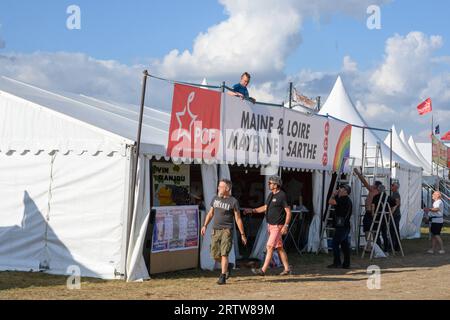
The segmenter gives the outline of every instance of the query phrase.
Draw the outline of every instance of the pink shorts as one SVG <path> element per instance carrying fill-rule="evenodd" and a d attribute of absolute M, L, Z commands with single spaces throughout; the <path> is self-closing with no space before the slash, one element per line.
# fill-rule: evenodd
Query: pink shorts
<path fill-rule="evenodd" d="M 282 231 L 283 225 L 272 225 L 268 224 L 268 228 L 269 236 L 267 243 L 267 247 L 278 248 L 283 247 L 282 236 L 281 229 Z"/>

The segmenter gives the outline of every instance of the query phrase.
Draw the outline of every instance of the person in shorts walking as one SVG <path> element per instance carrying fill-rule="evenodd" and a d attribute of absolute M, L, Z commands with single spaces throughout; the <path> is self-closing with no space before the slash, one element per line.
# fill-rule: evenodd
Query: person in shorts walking
<path fill-rule="evenodd" d="M 232 184 L 230 180 L 223 179 L 219 182 L 218 189 L 218 195 L 213 198 L 210 205 L 211 207 L 205 219 L 205 222 L 201 230 L 201 235 L 205 236 L 208 225 L 214 217 L 213 230 L 211 238 L 211 255 L 215 261 L 221 263 L 221 274 L 217 282 L 220 285 L 224 285 L 229 274 L 229 261 L 228 257 L 233 244 L 233 232 L 234 224 L 236 223 L 240 232 L 243 244 L 246 245 L 247 241 L 244 231 L 243 223 L 241 218 L 238 200 L 231 195 Z"/>
<path fill-rule="evenodd" d="M 282 236 L 287 234 L 292 214 L 287 202 L 287 196 L 285 192 L 281 190 L 282 182 L 281 178 L 277 176 L 273 176 L 269 178 L 269 188 L 271 191 L 266 201 L 265 205 L 255 209 L 247 209 L 244 213 L 265 213 L 268 226 L 269 239 L 266 246 L 267 250 L 265 261 L 261 269 L 255 269 L 251 270 L 257 275 L 264 276 L 268 269 L 273 256 L 274 250 L 277 250 L 279 256 L 284 267 L 284 269 L 279 275 L 291 275 L 291 270 L 288 261 L 288 257 L 286 252 L 283 247 Z"/>
<path fill-rule="evenodd" d="M 430 230 L 432 237 L 431 239 L 432 243 L 432 248 L 427 253 L 433 254 L 437 251 L 440 255 L 445 253 L 443 246 L 443 242 L 440 236 L 444 221 L 443 216 L 443 211 L 444 207 L 443 202 L 441 198 L 442 197 L 441 192 L 435 191 L 432 196 L 433 201 L 434 200 L 432 208 L 424 208 L 425 213 L 427 213 L 431 225 Z"/>

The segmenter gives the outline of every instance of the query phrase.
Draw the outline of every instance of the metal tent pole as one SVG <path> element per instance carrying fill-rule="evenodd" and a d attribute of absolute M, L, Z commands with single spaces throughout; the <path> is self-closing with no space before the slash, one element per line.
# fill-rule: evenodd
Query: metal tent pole
<path fill-rule="evenodd" d="M 129 217 L 127 235 L 128 233 L 127 242 L 127 256 L 128 254 L 128 250 L 129 242 L 131 235 L 131 228 L 133 220 L 133 216 L 135 208 L 135 197 L 137 186 L 137 178 L 138 162 L 140 150 L 141 138 L 143 117 L 146 91 L 147 78 L 149 75 L 147 70 L 143 70 L 143 77 L 141 97 L 141 101 L 139 119 L 137 136 L 136 141 L 136 146 L 135 150 L 136 150 L 133 160 L 133 169 L 132 182 L 131 184 L 133 189 L 131 193 L 130 199 L 131 205 L 131 211 Z M 127 278 L 127 270 L 125 270 L 125 275 Z"/>
<path fill-rule="evenodd" d="M 392 168 L 393 150 L 392 151 L 393 144 L 393 131 L 391 127 L 390 134 L 390 187 L 392 184 Z M 392 196 L 392 191 L 390 191 L 390 192 Z"/>

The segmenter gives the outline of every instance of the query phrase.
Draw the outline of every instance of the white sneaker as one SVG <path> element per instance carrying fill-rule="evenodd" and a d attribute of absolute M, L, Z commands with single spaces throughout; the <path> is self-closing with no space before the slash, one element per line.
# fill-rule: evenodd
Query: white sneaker
<path fill-rule="evenodd" d="M 434 253 L 433 249 L 429 249 L 427 252 L 427 253 L 431 254 L 435 254 Z"/>
<path fill-rule="evenodd" d="M 445 250 L 441 250 L 437 253 L 441 254 L 445 254 Z"/>

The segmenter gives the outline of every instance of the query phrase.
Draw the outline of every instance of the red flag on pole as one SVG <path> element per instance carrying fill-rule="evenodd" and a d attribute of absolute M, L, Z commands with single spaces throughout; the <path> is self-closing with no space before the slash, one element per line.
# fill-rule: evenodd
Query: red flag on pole
<path fill-rule="evenodd" d="M 417 106 L 417 109 L 419 113 L 419 115 L 423 115 L 428 113 L 432 111 L 432 102 L 430 97 L 423 102 Z"/>
<path fill-rule="evenodd" d="M 450 131 L 448 131 L 448 132 L 444 134 L 441 138 L 441 140 L 448 141 L 450 141 Z"/>

